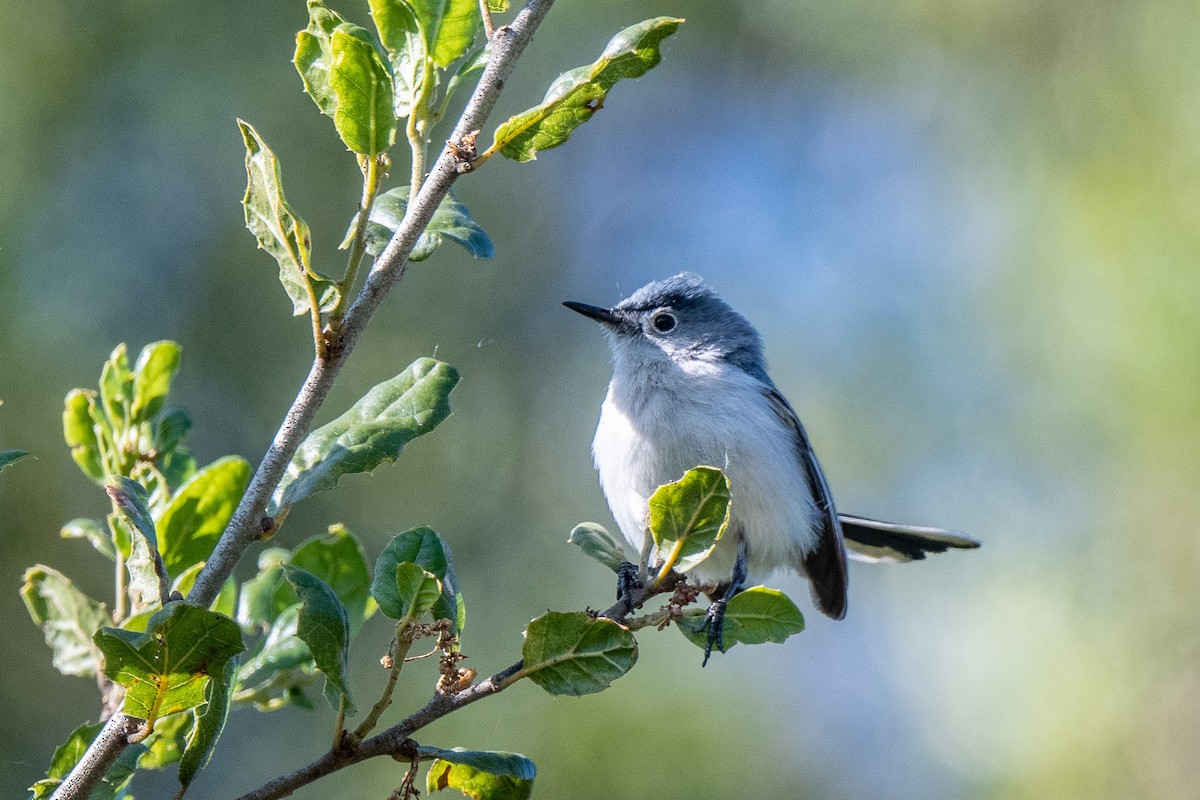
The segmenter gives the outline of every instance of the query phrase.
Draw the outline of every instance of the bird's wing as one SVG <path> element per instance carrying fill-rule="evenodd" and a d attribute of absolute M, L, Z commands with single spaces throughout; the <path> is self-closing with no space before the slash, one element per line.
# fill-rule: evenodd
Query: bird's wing
<path fill-rule="evenodd" d="M 848 578 L 846 554 L 841 525 L 827 481 L 802 425 L 789 403 L 773 386 L 763 391 L 780 420 L 793 432 L 797 455 L 819 515 L 817 526 L 818 539 L 815 547 L 802 555 L 800 566 L 809 578 L 814 601 L 822 612 L 833 619 L 842 619 L 846 614 Z"/>
<path fill-rule="evenodd" d="M 850 557 L 860 561 L 901 563 L 925 558 L 927 553 L 941 553 L 951 548 L 972 549 L 980 547 L 979 541 L 961 532 L 929 527 L 902 525 L 843 514 L 839 518 Z"/>

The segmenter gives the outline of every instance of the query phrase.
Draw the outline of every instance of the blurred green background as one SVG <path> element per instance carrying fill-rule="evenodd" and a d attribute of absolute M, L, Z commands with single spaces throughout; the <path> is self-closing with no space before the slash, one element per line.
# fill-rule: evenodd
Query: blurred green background
<path fill-rule="evenodd" d="M 451 419 L 392 466 L 297 507 L 282 536 L 285 547 L 342 520 L 376 553 L 391 535 L 418 523 L 434 526 L 453 546 L 471 614 L 464 647 L 481 673 L 515 661 L 524 624 L 546 610 L 608 605 L 612 577 L 564 543 L 571 526 L 588 518 L 612 525 L 590 465 L 589 445 L 609 366 L 600 331 L 557 305 L 564 299 L 610 304 L 653 277 L 696 270 L 763 331 L 776 381 L 804 417 L 844 511 L 970 530 L 986 546 L 907 567 L 854 565 L 850 616 L 836 625 L 812 612 L 799 578 L 778 579 L 808 614 L 810 629 L 785 644 L 736 649 L 701 671 L 698 651 L 673 632 L 642 634 L 641 664 L 606 693 L 575 701 L 521 685 L 429 728 L 422 743 L 523 751 L 539 765 L 538 798 L 1189 798 L 1200 784 L 1200 537 L 1200 47 L 1200 7 L 1192 0 L 915 0 L 827 3 L 786 0 L 560 0 L 519 67 L 493 122 L 535 103 L 559 71 L 591 61 L 616 30 L 658 13 L 688 17 L 658 70 L 614 91 L 602 115 L 530 166 L 495 160 L 455 189 L 498 245 L 494 262 L 476 262 L 450 246 L 413 268 L 374 321 L 327 405 L 323 421 L 419 355 L 436 355 L 462 370 Z M 289 200 L 313 227 L 318 259 L 330 265 L 357 198 L 356 170 L 288 64 L 303 2 L 0 2 L 8 46 L 0 50 L 0 444 L 36 454 L 2 475 L 0 702 L 11 734 L 0 738 L 0 794 L 14 797 L 42 774 L 53 749 L 77 723 L 98 713 L 93 684 L 59 676 L 16 594 L 25 566 L 48 562 L 103 598 L 110 578 L 85 545 L 56 538 L 64 520 L 104 513 L 106 498 L 75 469 L 60 438 L 61 399 L 71 387 L 93 385 L 111 347 L 173 337 L 185 346 L 175 399 L 193 412 L 192 448 L 202 463 L 231 452 L 258 461 L 307 368 L 310 344 L 276 281 L 276 267 L 242 228 L 243 155 L 234 117 L 250 119 L 280 156 Z M 333 713 L 240 711 L 189 797 L 228 798 L 315 758 L 328 745 Z M 399 784 L 403 766 L 376 760 L 296 795 L 384 797 Z M 376 694 L 388 627 L 378 620 L 358 639 L 354 686 L 361 699 Z M 433 671 L 413 668 L 396 708 L 413 708 L 429 696 Z M 171 772 L 135 782 L 138 796 L 170 796 Z M 335 7 L 366 23 L 366 3 L 344 0 Z"/>

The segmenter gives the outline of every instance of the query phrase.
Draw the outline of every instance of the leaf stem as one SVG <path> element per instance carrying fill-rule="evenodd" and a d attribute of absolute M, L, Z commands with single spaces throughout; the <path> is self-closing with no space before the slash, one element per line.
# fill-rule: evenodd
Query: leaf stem
<path fill-rule="evenodd" d="M 339 299 L 330 314 L 331 321 L 340 322 L 345 312 L 349 297 L 354 288 L 361 263 L 365 253 L 366 234 L 373 204 L 378 193 L 383 175 L 387 168 L 386 154 L 380 154 L 374 157 L 365 157 L 363 191 L 345 273 L 339 285 Z"/>
<path fill-rule="evenodd" d="M 413 622 L 407 618 L 397 623 L 395 636 L 389 648 L 388 654 L 391 660 L 388 678 L 381 696 L 364 720 L 353 733 L 355 743 L 359 742 L 374 729 L 382 715 L 392 703 L 393 692 L 413 641 L 405 635 Z"/>
<path fill-rule="evenodd" d="M 494 33 L 494 24 L 491 15 L 491 11 L 487 0 L 479 0 L 481 16 L 483 22 L 485 37 L 490 41 Z"/>

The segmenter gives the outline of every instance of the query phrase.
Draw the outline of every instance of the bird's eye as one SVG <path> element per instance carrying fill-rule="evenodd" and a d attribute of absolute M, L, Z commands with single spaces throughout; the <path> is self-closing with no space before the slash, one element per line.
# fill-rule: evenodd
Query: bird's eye
<path fill-rule="evenodd" d="M 674 329 L 677 323 L 675 316 L 667 312 L 659 312 L 652 317 L 651 322 L 654 328 L 661 333 L 665 333 Z"/>

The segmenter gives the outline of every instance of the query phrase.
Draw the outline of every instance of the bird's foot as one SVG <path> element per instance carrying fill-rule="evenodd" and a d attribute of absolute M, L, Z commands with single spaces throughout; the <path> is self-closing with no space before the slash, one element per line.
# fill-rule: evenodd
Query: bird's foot
<path fill-rule="evenodd" d="M 725 650 L 723 639 L 724 620 L 728 599 L 723 597 L 714 601 L 707 611 L 702 629 L 706 632 L 706 641 L 702 666 L 706 666 L 714 647 L 723 654 Z"/>
<path fill-rule="evenodd" d="M 631 562 L 622 562 L 617 568 L 617 600 L 625 605 L 626 609 L 633 611 L 634 607 L 633 596 L 636 591 L 643 588 L 639 576 L 639 567 Z"/>

